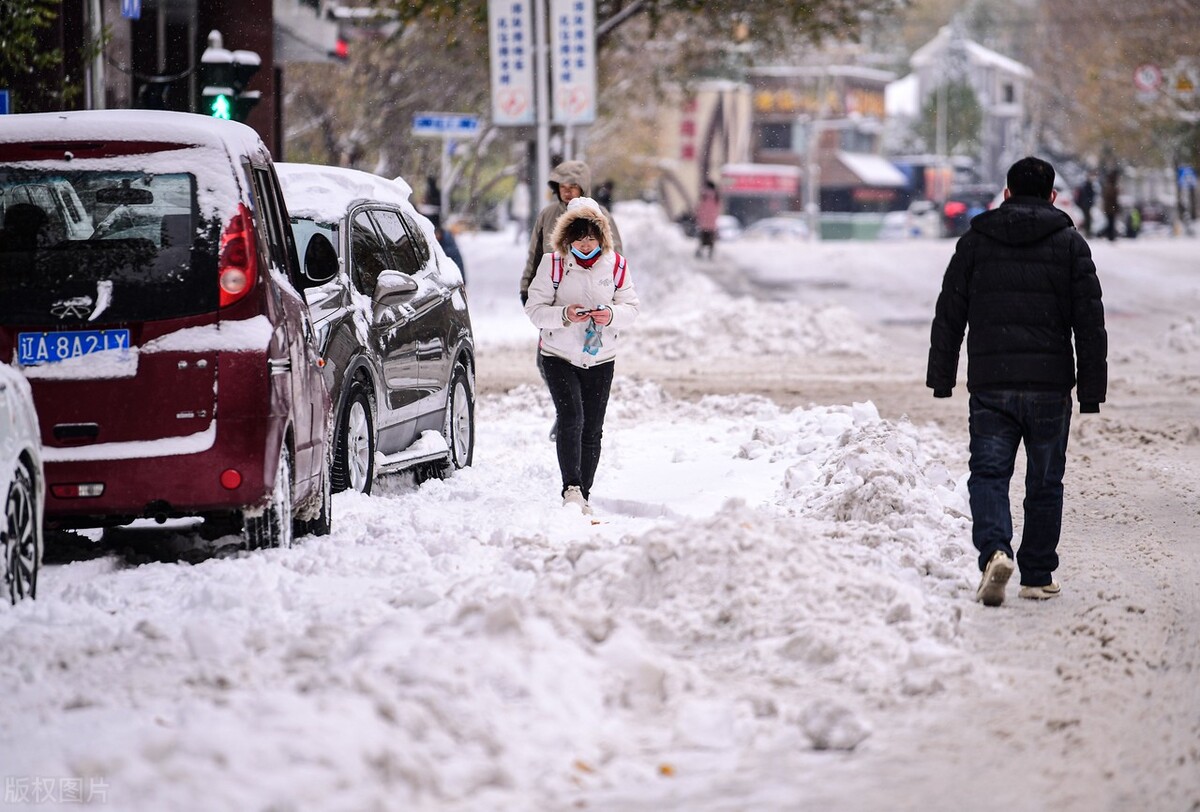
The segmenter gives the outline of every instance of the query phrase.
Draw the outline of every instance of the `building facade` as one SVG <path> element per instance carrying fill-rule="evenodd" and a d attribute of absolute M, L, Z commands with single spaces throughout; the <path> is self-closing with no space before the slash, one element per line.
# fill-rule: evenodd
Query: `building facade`
<path fill-rule="evenodd" d="M 1003 186 L 1006 170 L 1013 162 L 1029 152 L 1031 147 L 1028 108 L 1028 101 L 1033 75 L 1031 69 L 1019 62 L 985 47 L 965 37 L 954 27 L 946 26 L 929 42 L 914 53 L 910 61 L 915 84 L 915 106 L 904 112 L 915 119 L 944 82 L 959 79 L 967 82 L 975 94 L 982 115 L 977 156 L 978 182 Z"/>

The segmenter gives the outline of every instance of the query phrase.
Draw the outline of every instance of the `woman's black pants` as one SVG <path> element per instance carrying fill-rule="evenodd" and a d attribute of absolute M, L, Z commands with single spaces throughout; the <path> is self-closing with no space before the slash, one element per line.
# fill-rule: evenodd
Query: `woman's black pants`
<path fill-rule="evenodd" d="M 557 415 L 556 445 L 563 490 L 572 485 L 579 486 L 585 499 L 589 497 L 600 456 L 604 420 L 615 366 L 614 362 L 604 363 L 588 368 L 581 368 L 557 357 L 543 356 L 542 360 L 546 380 Z"/>

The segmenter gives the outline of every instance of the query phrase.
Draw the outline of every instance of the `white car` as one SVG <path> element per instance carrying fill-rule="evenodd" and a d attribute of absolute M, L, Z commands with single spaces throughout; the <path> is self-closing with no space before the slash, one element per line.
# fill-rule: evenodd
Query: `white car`
<path fill-rule="evenodd" d="M 0 527 L 0 574 L 3 578 L 3 589 L 13 604 L 24 598 L 36 598 L 37 578 L 43 552 L 43 536 L 44 482 L 39 425 L 30 387 L 23 376 L 7 364 L 0 363 L 0 494 L 4 495 L 4 519 Z"/>
<path fill-rule="evenodd" d="M 807 223 L 798 217 L 778 216 L 772 216 L 755 221 L 743 230 L 741 235 L 743 239 L 759 240 L 808 240 L 810 233 Z"/>
<path fill-rule="evenodd" d="M 877 239 L 940 238 L 942 228 L 941 215 L 935 202 L 927 200 L 914 200 L 905 210 L 888 212 L 885 216 Z"/>
<path fill-rule="evenodd" d="M 741 233 L 741 224 L 737 217 L 730 215 L 720 215 L 717 219 L 717 236 L 720 241 L 737 239 Z"/>

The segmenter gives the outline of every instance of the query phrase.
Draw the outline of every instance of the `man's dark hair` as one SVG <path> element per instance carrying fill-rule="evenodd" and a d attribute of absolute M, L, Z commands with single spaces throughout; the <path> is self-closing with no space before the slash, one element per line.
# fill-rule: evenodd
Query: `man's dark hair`
<path fill-rule="evenodd" d="M 1028 156 L 1019 160 L 1011 166 L 1008 172 L 1006 182 L 1008 188 L 1013 196 L 1029 196 L 1048 200 L 1054 187 L 1055 173 L 1053 168 L 1048 162 L 1032 156 Z"/>
<path fill-rule="evenodd" d="M 592 220 L 586 217 L 579 217 L 571 222 L 567 227 L 565 233 L 568 242 L 574 242 L 589 236 L 593 237 L 599 242 L 602 238 L 602 233 L 598 224 Z"/>

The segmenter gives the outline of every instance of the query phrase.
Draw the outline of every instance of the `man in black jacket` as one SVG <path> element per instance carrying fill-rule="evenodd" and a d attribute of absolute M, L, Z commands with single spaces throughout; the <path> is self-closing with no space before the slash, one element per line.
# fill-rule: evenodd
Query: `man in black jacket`
<path fill-rule="evenodd" d="M 1002 605 L 1007 581 L 1014 571 L 1009 486 L 1019 443 L 1025 443 L 1027 466 L 1023 532 L 1017 558 L 1021 573 L 1020 598 L 1044 599 L 1058 596 L 1061 587 L 1054 581 L 1061 524 L 1066 450 L 1075 384 L 1081 413 L 1098 412 L 1107 392 L 1107 343 L 1100 286 L 1088 244 L 1074 228 L 1069 216 L 1054 206 L 1054 170 L 1048 162 L 1027 156 L 1010 167 L 1002 206 L 973 218 L 970 229 L 959 241 L 946 271 L 932 327 L 927 382 L 936 397 L 949 397 L 955 384 L 962 340 L 967 331 L 970 450 L 969 498 L 973 517 L 973 538 L 983 575 L 976 598 L 989 607 Z"/>

